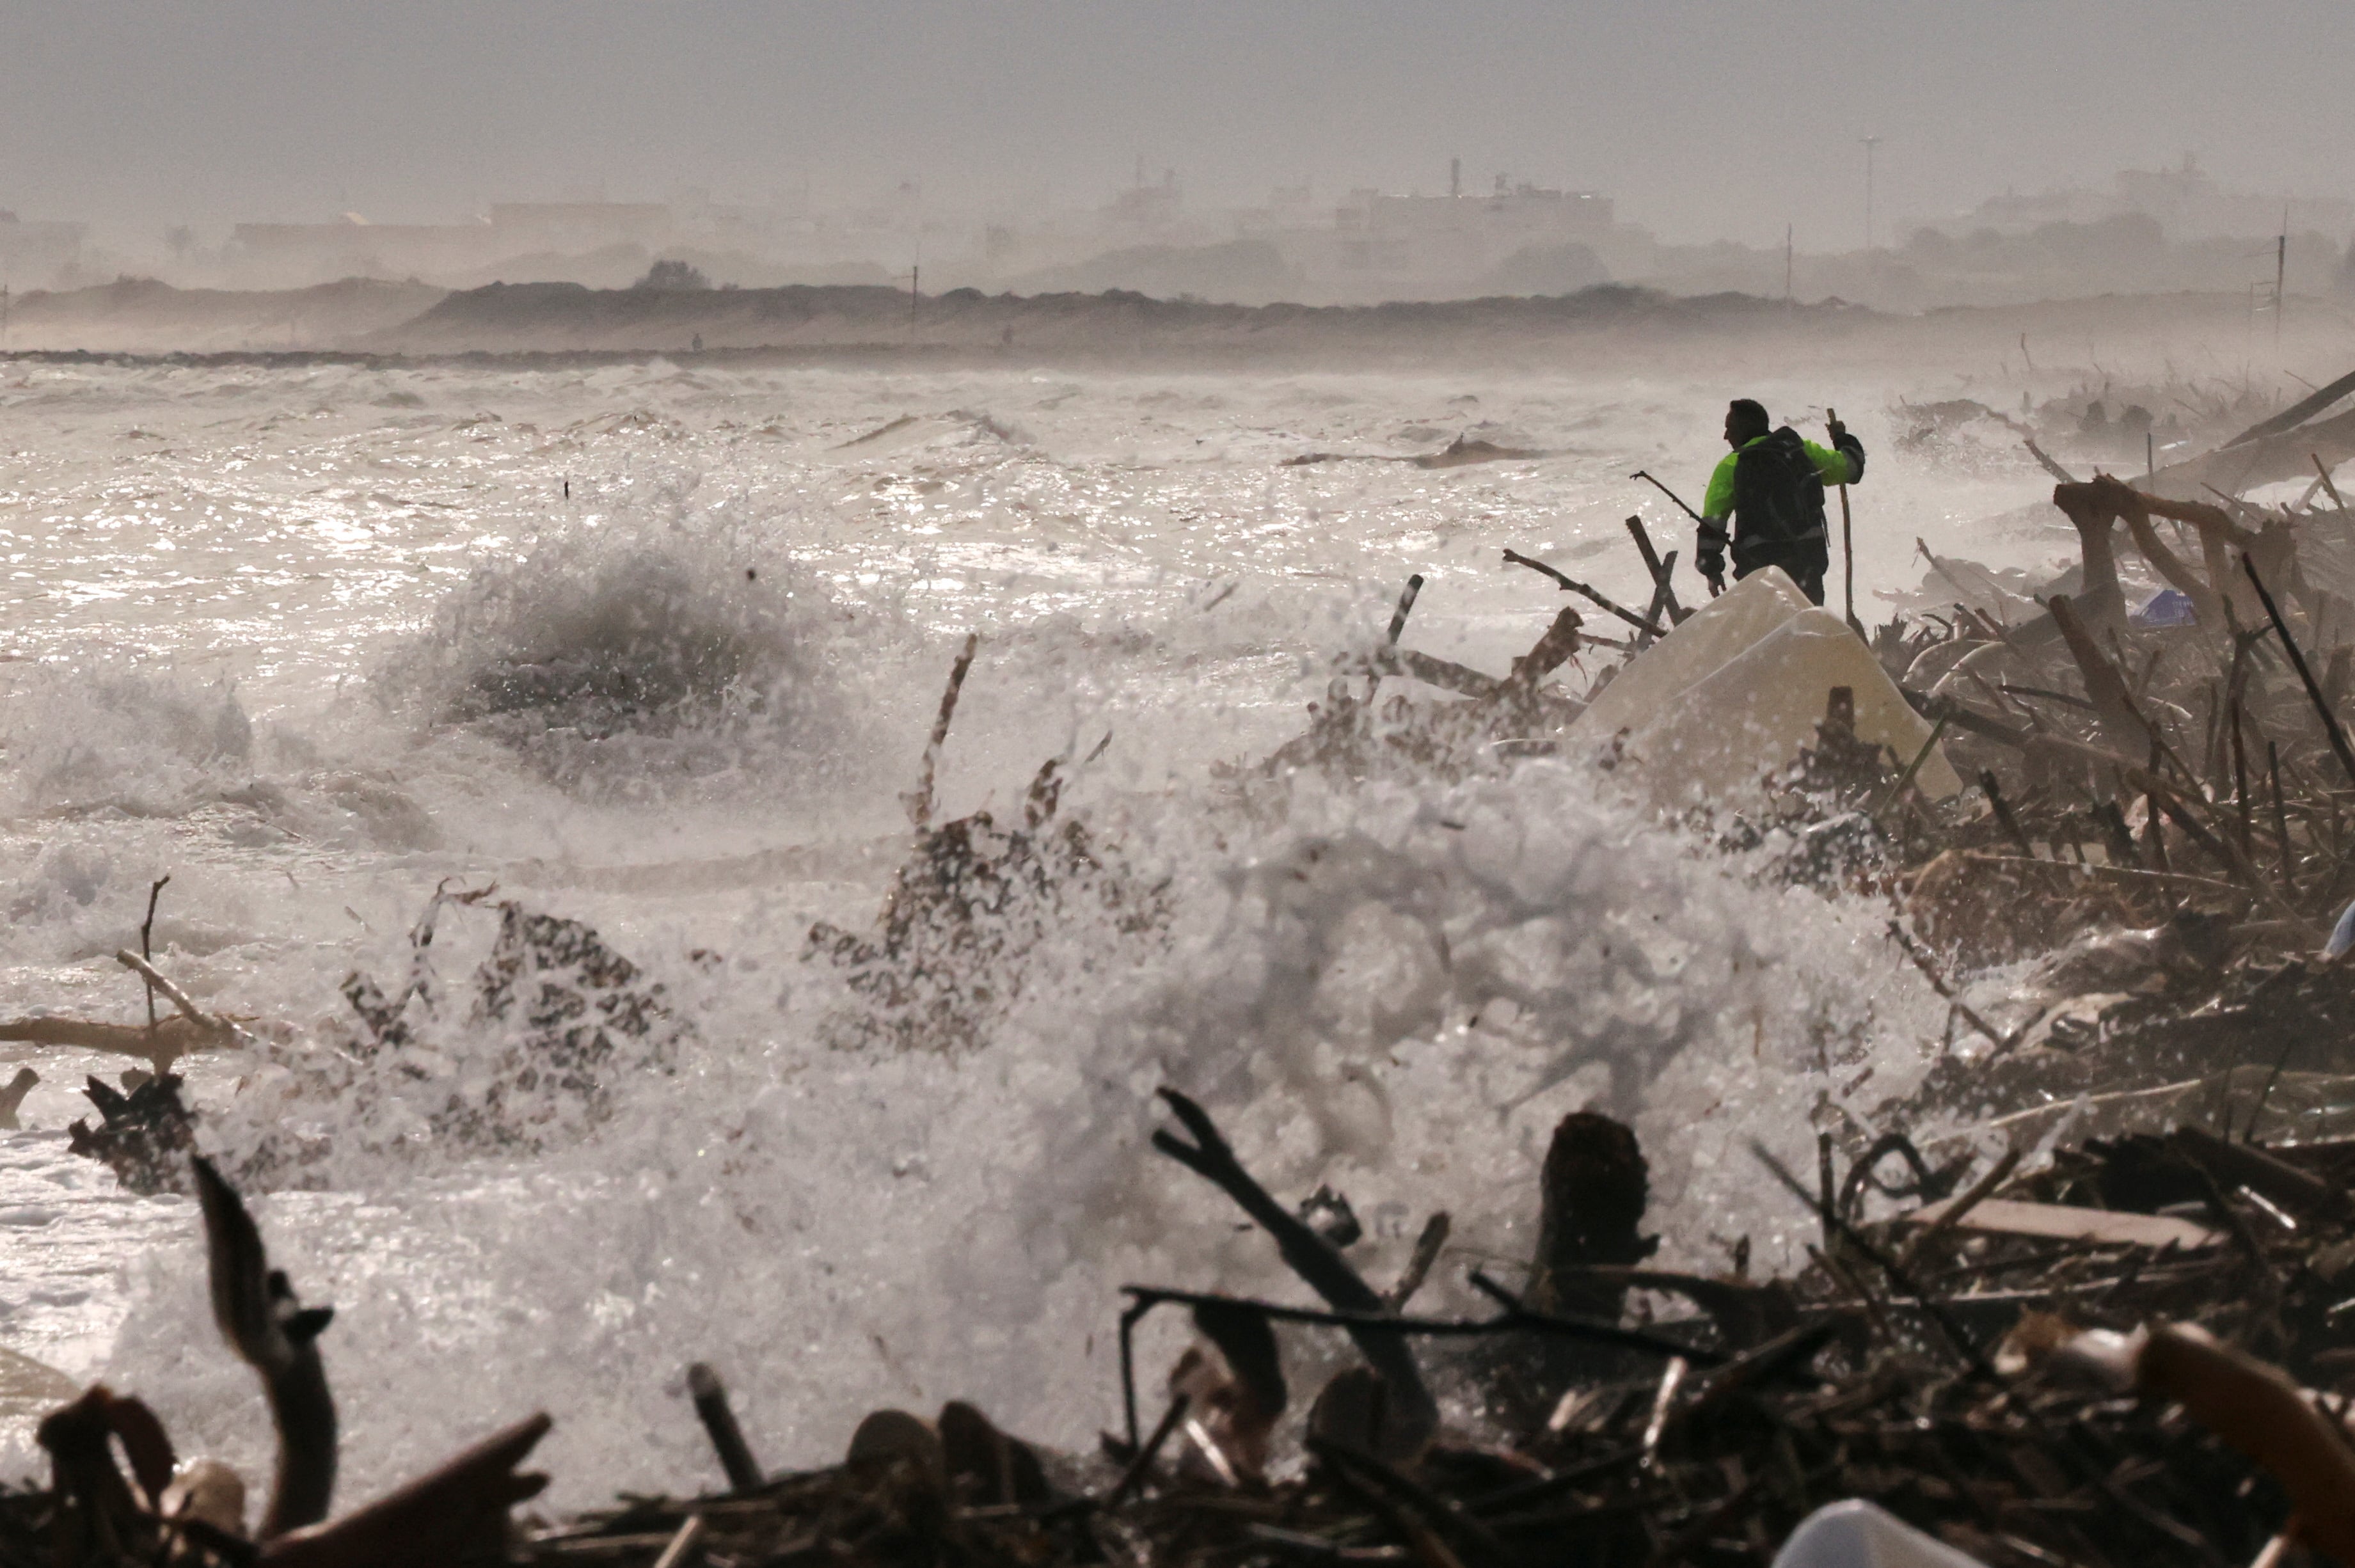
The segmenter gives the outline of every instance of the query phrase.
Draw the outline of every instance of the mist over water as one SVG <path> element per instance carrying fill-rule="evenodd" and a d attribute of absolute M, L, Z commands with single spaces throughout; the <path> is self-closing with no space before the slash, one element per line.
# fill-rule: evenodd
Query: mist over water
<path fill-rule="evenodd" d="M 1882 939 L 1879 907 L 1786 887 L 1640 814 L 1579 757 L 1352 789 L 1234 774 L 1298 731 L 1337 652 L 1373 641 L 1407 572 L 1426 574 L 1409 643 L 1499 671 L 1557 607 L 1542 581 L 1497 564 L 1503 545 L 1545 555 L 1625 599 L 1642 578 L 1622 517 L 1689 541 L 1625 475 L 1648 466 L 1699 499 L 1725 389 L 1627 375 L 1093 375 L 690 369 L 661 362 L 590 369 L 9 366 L 6 371 L 8 618 L 0 784 L 0 1008 L 133 1018 L 140 992 L 112 963 L 163 874 L 158 961 L 208 1005 L 259 1020 L 256 1051 L 186 1062 L 207 1146 L 231 1160 L 281 1156 L 256 1214 L 301 1292 L 338 1309 L 324 1347 L 346 1426 L 345 1498 L 375 1492 L 494 1425 L 546 1406 L 556 1504 L 701 1482 L 709 1465 L 679 1383 L 687 1361 L 719 1365 L 767 1464 L 823 1462 L 868 1408 L 970 1398 L 1023 1435 L 1079 1448 L 1118 1414 L 1113 1328 L 1124 1281 L 1286 1290 L 1263 1238 L 1238 1231 L 1222 1198 L 1148 1149 L 1155 1086 L 1196 1093 L 1280 1196 L 1334 1182 L 1369 1221 L 1369 1273 L 1387 1275 L 1433 1209 L 1459 1220 L 1433 1306 L 1467 1309 L 1462 1265 L 1526 1257 L 1544 1137 L 1561 1113 L 1593 1102 L 1634 1117 L 1653 1164 L 1655 1228 L 1686 1264 L 1748 1234 L 1769 1269 L 1798 1245 L 1794 1209 L 1758 1182 L 1746 1138 L 1802 1154 L 1822 1106 L 1901 1093 L 1934 1050 L 1944 1008 Z M 265 1467 L 268 1416 L 209 1324 L 193 1202 L 129 1196 L 63 1147 L 81 1075 L 122 1061 L 43 1051 L 22 1132 L 0 1135 L 0 1344 L 149 1398 L 183 1448 Z M 1062 809 L 1167 915 L 1148 930 L 1083 897 L 1046 903 L 1038 941 L 982 976 L 992 996 L 954 1050 L 858 1033 L 875 1001 L 805 945 L 813 921 L 867 929 L 908 839 L 901 807 L 954 645 L 984 634 L 943 763 L 940 812 L 1015 822 L 1039 763 L 1067 758 Z M 517 1137 L 457 1136 L 432 1113 L 495 1078 L 515 1030 L 469 1002 L 504 900 L 589 923 L 660 988 L 672 1043 L 613 1075 L 593 1117 L 549 1083 L 513 1098 Z M 2009 452 L 1883 464 L 1896 383 L 1837 393 L 1877 461 L 1858 499 L 1866 586 L 1910 588 L 1914 538 L 1942 550 L 2048 483 Z M 430 962 L 437 998 L 398 1067 L 353 1058 L 346 974 L 402 985 L 412 927 L 442 884 L 497 895 L 439 911 Z M 1304 452 L 1427 453 L 1462 433 L 1553 456 L 1439 472 L 1384 462 L 1281 466 Z M 1966 552 L 2026 566 L 2067 550 L 2066 530 L 2027 522 Z M 1785 418 L 1823 389 L 1750 385 Z M 1172 1343 L 1146 1335 L 1139 1367 L 1156 1377 Z"/>

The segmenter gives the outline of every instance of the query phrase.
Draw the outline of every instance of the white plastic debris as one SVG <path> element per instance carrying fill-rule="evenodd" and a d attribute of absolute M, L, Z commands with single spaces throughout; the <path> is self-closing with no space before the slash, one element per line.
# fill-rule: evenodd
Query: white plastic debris
<path fill-rule="evenodd" d="M 1849 1499 L 1825 1506 L 1801 1521 L 1774 1559 L 1773 1568 L 1985 1568 L 1978 1561 L 1905 1524 L 1874 1504 L 1861 1499 Z"/>
<path fill-rule="evenodd" d="M 1838 616 L 1812 605 L 1785 574 L 1771 567 L 1740 581 L 1625 667 L 1592 702 L 1569 731 L 1572 740 L 1599 748 L 1625 731 L 1620 773 L 1659 806 L 1678 806 L 1753 795 L 1762 777 L 1795 763 L 1801 746 L 1814 746 L 1831 689 L 1845 686 L 1854 693 L 1857 737 L 1889 748 L 1901 770 L 1929 743 L 1933 729 L 1910 706 L 1867 646 Z M 1963 783 L 1945 757 L 1934 750 L 1915 776 L 1915 786 L 1932 799 L 1958 794 Z"/>
<path fill-rule="evenodd" d="M 2330 959 L 2338 959 L 2355 947 L 2355 902 L 2351 902 L 2337 921 L 2328 937 L 2324 949 L 2324 957 Z"/>

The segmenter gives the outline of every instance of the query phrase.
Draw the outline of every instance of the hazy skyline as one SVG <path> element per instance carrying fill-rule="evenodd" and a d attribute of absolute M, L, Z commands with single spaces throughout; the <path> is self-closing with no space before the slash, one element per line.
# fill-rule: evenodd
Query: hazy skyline
<path fill-rule="evenodd" d="M 429 0 L 367 6 L 325 0 L 102 0 L 23 9 L 0 65 L 0 204 L 29 218 L 84 218 L 125 236 L 182 221 L 217 231 L 234 219 L 317 219 L 351 208 L 379 220 L 448 220 L 483 203 L 600 187 L 613 199 L 662 198 L 692 186 L 725 199 L 764 200 L 807 184 L 819 203 L 871 197 L 911 177 L 959 206 L 1047 196 L 1061 206 L 1092 206 L 1146 166 L 1177 168 L 1200 205 L 1260 201 L 1273 186 L 1313 182 L 1321 200 L 1355 186 L 1444 190 L 1451 155 L 1476 191 L 1496 174 L 1613 194 L 1622 217 L 1677 240 L 1777 240 L 1793 221 L 1803 247 L 1846 249 L 1864 237 L 1862 135 L 1879 134 L 1879 237 L 2001 191 L 2092 182 L 2195 153 L 2223 185 L 2260 192 L 2355 197 L 2355 125 L 2332 113 L 2340 60 L 2355 48 L 2355 8 L 2296 0 L 1932 4 L 1911 0 L 1576 5 L 1509 0 L 1450 7 L 1379 0 L 943 4 L 915 0 L 806 5 L 719 0 Z"/>

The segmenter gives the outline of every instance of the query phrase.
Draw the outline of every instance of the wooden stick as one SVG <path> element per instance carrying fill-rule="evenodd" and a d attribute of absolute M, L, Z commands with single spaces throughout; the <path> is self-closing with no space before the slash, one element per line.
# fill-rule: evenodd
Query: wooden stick
<path fill-rule="evenodd" d="M 687 1379 L 694 1408 L 712 1444 L 732 1491 L 742 1492 L 759 1488 L 766 1477 L 752 1455 L 731 1410 L 725 1388 L 713 1368 L 699 1361 L 688 1366 Z"/>
<path fill-rule="evenodd" d="M 1888 931 L 1940 996 L 1977 1032 L 1991 1042 L 1998 1055 L 2009 1051 L 2021 1036 L 1999 1034 L 1982 1018 L 1964 1002 L 1939 973 L 1930 958 L 1894 919 L 1889 923 Z"/>
<path fill-rule="evenodd" d="M 1190 1401 L 1188 1395 L 1182 1392 L 1174 1395 L 1170 1404 L 1148 1438 L 1139 1446 L 1112 1490 L 1105 1498 L 1103 1507 L 1115 1507 L 1142 1483 L 1155 1458 L 1187 1414 Z"/>
<path fill-rule="evenodd" d="M 1848 624 L 1859 637 L 1869 641 L 1868 634 L 1854 610 L 1854 590 L 1855 581 L 1851 513 L 1848 485 L 1844 482 L 1838 487 L 1843 526 L 1843 544 L 1845 569 L 1845 618 Z M 1826 407 L 1827 422 L 1838 425 L 1836 411 Z"/>
<path fill-rule="evenodd" d="M 2252 813 L 2245 742 L 2243 731 L 2241 708 L 2236 699 L 2230 705 L 2227 720 L 2231 727 L 2230 739 L 2234 778 L 2234 803 L 2239 820 L 2241 847 L 2244 856 L 2253 855 Z"/>
<path fill-rule="evenodd" d="M 953 667 L 943 699 L 921 763 L 917 786 L 906 802 L 911 823 L 920 834 L 929 829 L 934 801 L 934 789 L 937 763 L 948 733 L 962 686 L 977 650 L 978 632 L 969 633 Z"/>
<path fill-rule="evenodd" d="M 167 874 L 153 882 L 145 918 L 140 928 L 142 956 L 152 960 L 152 933 L 161 891 L 172 880 Z M 151 981 L 144 987 L 149 1028 L 154 1029 L 158 1022 L 155 1005 L 155 990 Z"/>
<path fill-rule="evenodd" d="M 1674 624 L 1673 592 L 1668 583 L 1678 552 L 1671 549 L 1665 559 L 1663 566 L 1655 578 L 1655 591 L 1646 612 L 1646 618 L 1657 623 L 1665 611 L 1668 613 L 1670 624 Z M 1653 639 L 1648 632 L 1638 633 L 1636 640 L 1638 650 L 1647 647 Z"/>
<path fill-rule="evenodd" d="M 2062 483 L 2070 484 L 2080 483 L 2073 475 L 2043 452 L 2032 437 L 2023 437 L 2026 448 L 2048 474 Z"/>
<path fill-rule="evenodd" d="M 2295 857 L 2290 837 L 2285 799 L 2281 785 L 2278 744 L 2269 739 L 2266 742 L 2270 791 L 2280 859 L 2280 874 L 2285 896 L 2296 893 L 2294 872 Z"/>
<path fill-rule="evenodd" d="M 2346 504 L 2337 490 L 2328 468 L 2324 464 L 2318 452 L 2309 453 L 2318 472 L 2320 485 L 2330 496 L 2336 507 L 2343 513 L 2346 509 Z"/>
<path fill-rule="evenodd" d="M 1391 647 L 1396 646 L 1425 581 L 1422 574 L 1417 573 L 1410 576 L 1398 601 L 1386 635 L 1386 645 Z"/>
<path fill-rule="evenodd" d="M 684 1568 L 697 1553 L 708 1522 L 701 1513 L 689 1516 L 672 1538 L 654 1564 L 654 1568 Z"/>
<path fill-rule="evenodd" d="M 1353 1484 L 1351 1488 L 1380 1507 L 1382 1495 L 1411 1510 L 1427 1526 L 1444 1536 L 1473 1563 L 1500 1568 L 1521 1561 L 1520 1555 L 1508 1548 L 1488 1523 L 1456 1502 L 1440 1495 L 1366 1451 L 1320 1435 L 1310 1435 L 1305 1442 L 1313 1456 Z"/>
<path fill-rule="evenodd" d="M 2014 1143 L 1976 1183 L 1953 1203 L 1946 1206 L 1932 1222 L 1922 1230 L 1900 1254 L 1900 1264 L 1910 1268 L 1922 1254 L 1924 1247 L 1933 1238 L 1952 1230 L 1961 1219 L 1995 1192 L 2018 1167 L 2023 1153 L 2019 1146 Z"/>
<path fill-rule="evenodd" d="M 2243 566 L 2327 731 L 2332 748 L 2351 784 L 2355 782 L 2355 748 L 2350 748 L 2348 737 L 2324 697 L 2303 654 L 2293 638 L 2273 598 L 2255 568 L 2252 556 L 2245 549 L 2242 554 Z"/>
<path fill-rule="evenodd" d="M 1965 1364 L 1992 1388 L 2008 1389 L 2010 1381 L 1990 1362 L 1943 1302 L 1928 1294 L 1903 1265 L 1887 1254 L 1834 1211 L 1827 1209 L 1823 1216 L 1849 1247 L 1881 1269 L 1896 1289 L 1912 1297 L 1944 1335 Z M 1761 1140 L 1753 1138 L 1748 1143 L 1752 1154 L 1782 1186 L 1803 1202 L 1815 1206 L 1817 1200 Z"/>
<path fill-rule="evenodd" d="M 1867 814 L 1876 817 L 1897 802 L 1937 745 L 1951 720 L 1943 715 L 1934 724 L 1931 735 L 1879 803 Z"/>
<path fill-rule="evenodd" d="M 1452 1221 L 1450 1214 L 1444 1211 L 1432 1215 L 1419 1236 L 1408 1264 L 1391 1290 L 1384 1297 L 1385 1304 L 1391 1312 L 1401 1311 L 1424 1282 L 1451 1233 Z"/>
<path fill-rule="evenodd" d="M 193 1024 L 184 1017 L 163 1019 L 154 1028 L 51 1016 L 0 1020 L 0 1040 L 99 1051 L 137 1058 L 171 1060 L 200 1049 L 216 1048 L 226 1042 L 210 1022 Z"/>
<path fill-rule="evenodd" d="M 1419 1338 L 1481 1338 L 1505 1334 L 1535 1334 L 1622 1347 L 1661 1358 L 1681 1357 L 1700 1365 L 1715 1365 L 1729 1358 L 1654 1332 L 1593 1320 L 1538 1311 L 1476 1269 L 1466 1281 L 1507 1310 L 1492 1319 L 1451 1319 L 1395 1316 L 1389 1313 L 1299 1307 L 1252 1298 L 1151 1285 L 1124 1285 L 1120 1289 L 1134 1304 L 1124 1318 L 1166 1305 L 1245 1308 L 1273 1322 L 1374 1329 Z M 1625 1283 L 1636 1288 L 1682 1288 L 1669 1282 L 1679 1277 L 1658 1272 L 1595 1267 L 1578 1271 L 1581 1276 Z M 1698 1304 L 1710 1306 L 1700 1295 L 1692 1295 Z"/>
<path fill-rule="evenodd" d="M 1403 1539 L 1418 1568 L 1466 1568 L 1466 1564 L 1428 1522 L 1380 1488 L 1336 1462 L 1328 1467 L 1334 1479 L 1356 1496 Z M 1327 1444 L 1327 1440 L 1312 1435 L 1306 1441 L 1311 1453 L 1321 1457 L 1320 1445 Z M 1498 1568 L 1513 1560 L 1508 1557 L 1496 1564 L 1482 1563 L 1481 1568 Z"/>
<path fill-rule="evenodd" d="M 2191 1125 L 2179 1125 L 2169 1136 L 2175 1147 L 2194 1163 L 2207 1165 L 2221 1182 L 2246 1187 L 2301 1213 L 2343 1222 L 2355 1213 L 2355 1203 L 2343 1188 L 2249 1145 L 2229 1143 Z"/>
<path fill-rule="evenodd" d="M 2150 724 L 2137 709 L 2124 677 L 2102 652 L 2068 596 L 2055 594 L 2047 605 L 2076 665 L 2105 738 L 2113 747 L 2128 756 L 2147 753 L 2152 748 L 2155 736 Z"/>
<path fill-rule="evenodd" d="M 1611 600 L 1589 585 L 1572 579 L 1552 567 L 1508 549 L 1503 553 L 1505 561 L 1538 571 L 1552 580 L 1563 590 L 1579 593 L 1633 626 L 1656 637 L 1666 635 L 1661 627 Z"/>
<path fill-rule="evenodd" d="M 1999 825 L 2025 856 L 2031 860 L 2037 859 L 2032 843 L 2024 832 L 2003 796 L 1996 776 L 1992 769 L 1981 769 L 1979 784 L 1989 803 Z M 1942 718 L 1940 723 L 1947 721 Z"/>
<path fill-rule="evenodd" d="M 1672 578 L 1675 552 L 1664 562 L 1656 550 L 1639 515 L 1632 515 L 1624 519 L 1636 543 L 1646 568 L 1656 583 L 1662 585 L 1670 624 L 1680 623 L 1688 614 L 1680 606 L 1669 583 Z"/>
<path fill-rule="evenodd" d="M 1220 1188 L 1274 1239 L 1285 1264 L 1331 1306 L 1348 1312 L 1383 1313 L 1386 1304 L 1331 1244 L 1271 1196 L 1242 1166 L 1205 1110 L 1184 1094 L 1165 1087 L 1158 1093 L 1195 1140 L 1190 1144 L 1165 1128 L 1154 1132 L 1153 1146 Z M 1410 1456 L 1420 1451 L 1438 1425 L 1439 1409 L 1424 1382 L 1412 1348 L 1397 1332 L 1354 1325 L 1346 1331 L 1388 1387 L 1389 1406 L 1383 1436 L 1385 1450 Z"/>
<path fill-rule="evenodd" d="M 175 984 L 158 971 L 145 959 L 126 950 L 118 950 L 116 956 L 118 962 L 142 975 L 155 990 L 161 992 L 188 1021 L 210 1036 L 233 1038 L 237 1031 L 235 1024 L 200 1008 Z"/>

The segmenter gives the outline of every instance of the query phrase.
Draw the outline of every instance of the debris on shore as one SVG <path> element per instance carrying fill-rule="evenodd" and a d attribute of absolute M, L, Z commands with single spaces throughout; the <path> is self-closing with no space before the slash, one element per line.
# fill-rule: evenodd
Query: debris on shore
<path fill-rule="evenodd" d="M 1987 1565 L 2241 1563 L 2293 1541 L 2345 1562 L 2355 1546 L 2355 1469 L 2336 1301 L 2355 1275 L 2355 1142 L 2267 1147 L 2200 1131 L 2089 1141 L 2030 1171 L 2019 1147 L 1934 1164 L 1901 1134 L 1888 1134 L 1844 1170 L 1827 1136 L 1812 1184 L 1754 1151 L 1821 1232 L 1807 1269 L 1784 1279 L 1648 1268 L 1643 1157 L 1626 1127 L 1587 1112 L 1565 1117 L 1544 1163 L 1538 1248 L 1518 1292 L 1475 1266 L 1470 1280 L 1497 1308 L 1485 1318 L 1419 1317 L 1409 1307 L 1425 1276 L 1448 1264 L 1446 1217 L 1434 1216 L 1403 1277 L 1378 1290 L 1350 1260 L 1332 1195 L 1292 1207 L 1257 1182 L 1200 1105 L 1164 1090 L 1175 1123 L 1153 1145 L 1226 1193 L 1272 1240 L 1316 1307 L 1135 1284 L 1119 1323 L 1126 1423 L 1092 1455 L 1053 1454 L 1001 1431 L 971 1404 L 868 1415 L 834 1467 L 777 1474 L 762 1467 L 715 1371 L 692 1367 L 687 1383 L 723 1483 L 695 1498 L 637 1498 L 562 1520 L 508 1517 L 547 1482 L 518 1468 L 551 1423 L 532 1414 L 373 1503 L 334 1513 L 337 1418 L 324 1353 L 333 1309 L 302 1305 L 229 1183 L 200 1157 L 189 1161 L 208 1237 L 214 1311 L 225 1339 L 261 1377 L 280 1438 L 276 1475 L 249 1534 L 245 1481 L 216 1460 L 177 1457 L 164 1426 L 140 1401 L 96 1387 L 41 1423 L 49 1485 L 0 1495 L 0 1565 L 611 1563 L 629 1568 L 802 1563 L 1402 1563 L 1431 1568 L 1505 1568 L 1542 1562 L 1767 1563 L 1794 1528 L 1826 1505 L 1859 1496 Z M 1159 1308 L 1187 1311 L 1199 1336 L 1156 1389 L 1139 1386 L 1130 1332 Z M 1340 1333 L 1359 1351 L 1297 1413 L 1284 1361 L 1296 1335 Z M 1622 1306 L 1636 1295 L 1661 1305 L 1630 1325 Z"/>

